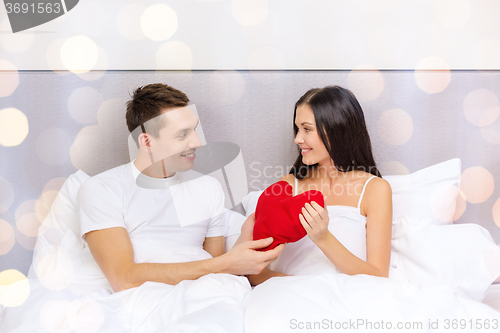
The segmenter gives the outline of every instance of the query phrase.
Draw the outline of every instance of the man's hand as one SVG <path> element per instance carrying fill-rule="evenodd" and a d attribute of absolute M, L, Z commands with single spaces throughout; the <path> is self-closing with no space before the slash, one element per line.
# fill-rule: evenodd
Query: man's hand
<path fill-rule="evenodd" d="M 229 252 L 222 256 L 225 258 L 227 266 L 227 273 L 238 275 L 258 274 L 271 263 L 275 260 L 284 248 L 285 244 L 281 244 L 271 250 L 263 252 L 255 251 L 255 249 L 263 248 L 269 246 L 273 240 L 271 236 L 270 238 L 253 241 L 254 240 L 237 243 Z"/>
<path fill-rule="evenodd" d="M 231 250 L 224 255 L 226 262 L 228 273 L 239 275 L 243 275 L 258 274 L 278 257 L 285 245 L 281 244 L 274 249 L 265 252 L 255 251 L 255 249 L 263 248 L 269 246 L 273 241 L 272 237 L 254 241 L 253 238 L 253 230 L 255 222 L 255 217 L 252 213 L 247 219 L 242 226 L 240 236 Z"/>

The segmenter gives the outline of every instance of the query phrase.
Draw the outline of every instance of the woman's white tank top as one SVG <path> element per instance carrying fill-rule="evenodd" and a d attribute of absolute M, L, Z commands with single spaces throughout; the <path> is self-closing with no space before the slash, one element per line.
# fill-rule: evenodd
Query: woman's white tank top
<path fill-rule="evenodd" d="M 327 206 L 329 217 L 329 224 L 328 229 L 340 242 L 348 250 L 362 260 L 366 261 L 366 217 L 360 214 L 360 207 L 365 190 L 368 182 L 377 176 L 372 176 L 365 182 L 358 202 L 357 207 L 341 205 L 335 205 Z M 287 244 L 285 248 L 276 261 L 271 264 L 270 268 L 279 272 L 292 275 L 303 275 L 316 274 L 330 272 L 339 272 L 336 268 L 317 246 L 306 236 L 297 242 Z M 298 182 L 295 177 L 295 191 L 294 195 L 297 195 Z"/>

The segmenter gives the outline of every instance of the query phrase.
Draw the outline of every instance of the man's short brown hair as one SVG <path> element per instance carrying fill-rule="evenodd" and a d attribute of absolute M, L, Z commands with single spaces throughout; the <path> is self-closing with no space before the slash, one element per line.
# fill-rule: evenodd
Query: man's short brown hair
<path fill-rule="evenodd" d="M 161 115 L 163 110 L 170 108 L 181 107 L 187 106 L 189 101 L 188 97 L 182 92 L 165 84 L 159 83 L 139 87 L 133 92 L 131 100 L 127 102 L 126 120 L 128 128 L 131 133 L 137 128 L 152 119 Z M 148 129 L 148 133 L 156 137 L 158 136 L 158 130 L 161 128 L 152 129 Z M 137 144 L 138 141 L 138 136 L 142 131 L 135 131 L 133 136 Z"/>

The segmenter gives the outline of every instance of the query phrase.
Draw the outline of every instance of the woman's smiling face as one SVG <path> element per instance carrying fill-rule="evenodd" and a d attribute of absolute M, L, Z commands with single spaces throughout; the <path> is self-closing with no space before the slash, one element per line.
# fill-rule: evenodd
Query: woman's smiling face
<path fill-rule="evenodd" d="M 302 156 L 302 162 L 307 165 L 313 165 L 317 163 L 329 165 L 331 158 L 326 148 L 319 135 L 313 111 L 311 107 L 307 104 L 302 104 L 296 107 L 295 127 L 298 129 L 294 142 L 300 147 Z"/>

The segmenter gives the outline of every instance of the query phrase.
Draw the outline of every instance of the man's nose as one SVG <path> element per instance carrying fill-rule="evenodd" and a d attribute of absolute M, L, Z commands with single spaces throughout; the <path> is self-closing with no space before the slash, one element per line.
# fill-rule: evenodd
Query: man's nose
<path fill-rule="evenodd" d="M 201 147 L 201 142 L 196 132 L 195 131 L 192 139 L 190 143 L 189 142 L 189 147 L 192 148 L 196 148 Z"/>

